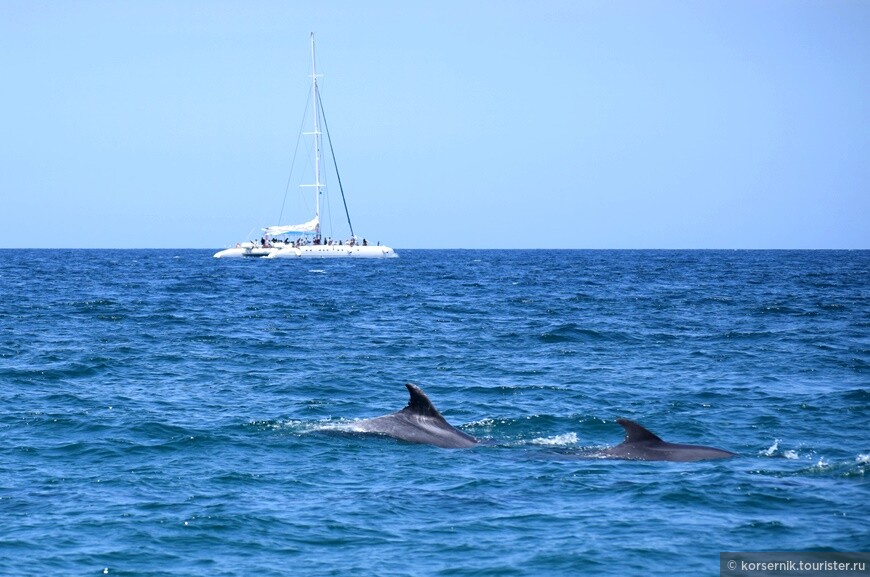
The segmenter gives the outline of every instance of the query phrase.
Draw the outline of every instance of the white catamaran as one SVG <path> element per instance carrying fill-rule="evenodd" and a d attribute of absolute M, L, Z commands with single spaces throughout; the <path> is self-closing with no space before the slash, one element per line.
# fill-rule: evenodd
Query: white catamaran
<path fill-rule="evenodd" d="M 311 92 L 313 115 L 313 131 L 307 134 L 313 135 L 314 145 L 314 183 L 301 186 L 314 188 L 315 197 L 315 216 L 303 224 L 270 226 L 263 229 L 264 234 L 260 241 L 243 242 L 214 254 L 214 258 L 241 257 L 285 258 L 394 258 L 398 256 L 392 248 L 378 244 L 373 246 L 364 237 L 361 241 L 354 233 L 345 201 L 344 206 L 350 231 L 350 238 L 346 240 L 332 240 L 321 236 L 320 207 L 320 198 L 325 187 L 320 174 L 322 162 L 320 119 L 329 135 L 319 91 L 315 60 L 314 37 L 312 32 L 311 37 L 311 53 L 312 81 Z M 340 175 L 337 181 L 341 189 Z M 342 198 L 344 201 L 344 193 L 342 188 Z"/>

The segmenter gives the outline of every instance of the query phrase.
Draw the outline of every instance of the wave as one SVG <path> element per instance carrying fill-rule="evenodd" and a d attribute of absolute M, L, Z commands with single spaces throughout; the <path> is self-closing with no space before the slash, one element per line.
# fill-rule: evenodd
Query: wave
<path fill-rule="evenodd" d="M 761 469 L 752 472 L 777 477 L 823 476 L 848 478 L 855 477 L 863 478 L 870 470 L 870 453 L 858 453 L 854 458 L 844 457 L 835 458 L 823 455 L 819 455 L 817 450 L 807 448 L 801 451 L 781 448 L 779 439 L 775 439 L 771 446 L 758 452 L 757 456 L 761 458 L 783 459 L 794 463 L 772 470 Z"/>

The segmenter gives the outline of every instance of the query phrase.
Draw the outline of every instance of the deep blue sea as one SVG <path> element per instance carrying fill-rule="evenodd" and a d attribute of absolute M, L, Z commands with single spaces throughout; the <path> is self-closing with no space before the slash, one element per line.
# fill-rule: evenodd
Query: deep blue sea
<path fill-rule="evenodd" d="M 870 251 L 399 251 L 401 258 L 387 261 L 216 260 L 205 250 L 3 250 L 0 261 L 0 575 L 190 576 L 379 575 L 387 576 L 718 575 L 720 551 L 809 550 L 868 551 L 870 535 Z M 419 384 L 451 423 L 488 443 L 474 448 L 451 450 L 346 432 L 355 420 L 390 413 L 406 405 L 408 381 Z M 620 416 L 636 420 L 668 441 L 717 446 L 740 454 L 734 459 L 691 463 L 645 462 L 574 458 L 579 453 L 621 442 Z"/>

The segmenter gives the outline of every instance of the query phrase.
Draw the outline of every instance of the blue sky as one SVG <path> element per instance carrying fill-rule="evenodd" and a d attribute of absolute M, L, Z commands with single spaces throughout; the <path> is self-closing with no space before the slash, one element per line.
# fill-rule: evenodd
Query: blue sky
<path fill-rule="evenodd" d="M 259 227 L 278 223 L 309 89 L 309 32 L 315 31 L 323 100 L 356 233 L 397 248 L 870 248 L 870 1 L 666 1 L 462 1 L 412 2 L 36 1 L 0 0 L 0 196 L 0 247 L 217 248 L 259 235 Z M 281 225 L 309 220 L 311 213 L 293 175 Z M 329 201 L 334 237 L 345 233 L 334 176 Z"/>

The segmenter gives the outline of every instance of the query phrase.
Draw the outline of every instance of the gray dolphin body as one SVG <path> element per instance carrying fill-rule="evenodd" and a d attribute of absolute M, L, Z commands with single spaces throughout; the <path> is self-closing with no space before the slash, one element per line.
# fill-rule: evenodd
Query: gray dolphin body
<path fill-rule="evenodd" d="M 447 422 L 419 387 L 408 382 L 406 386 L 410 394 L 410 400 L 406 407 L 395 413 L 354 423 L 353 431 L 379 434 L 414 443 L 427 444 L 445 448 L 464 448 L 473 446 L 478 443 L 477 439 L 455 428 Z"/>
<path fill-rule="evenodd" d="M 731 458 L 737 454 L 724 450 L 705 446 L 669 443 L 664 441 L 656 435 L 640 425 L 627 419 L 616 419 L 618 423 L 624 428 L 626 433 L 624 441 L 618 445 L 597 452 L 592 456 L 633 460 L 685 462 L 713 459 Z"/>

